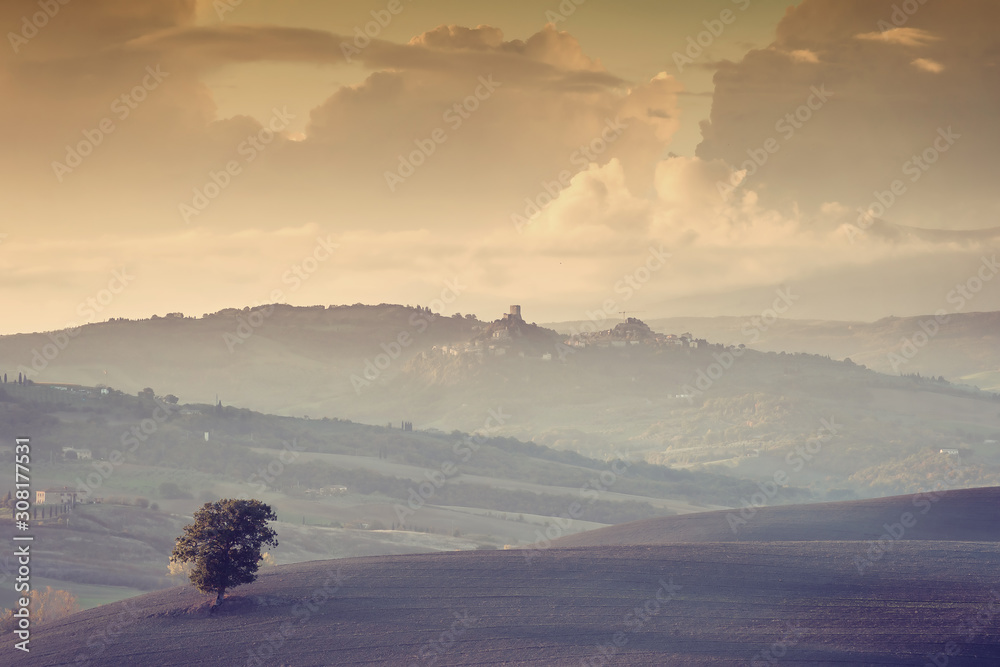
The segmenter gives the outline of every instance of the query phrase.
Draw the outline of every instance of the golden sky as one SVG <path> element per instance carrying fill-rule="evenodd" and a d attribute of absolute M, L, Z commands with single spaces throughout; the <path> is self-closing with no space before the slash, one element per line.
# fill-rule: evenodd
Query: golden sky
<path fill-rule="evenodd" d="M 7 44 L 0 48 L 0 334 L 47 330 L 115 317 L 137 318 L 177 311 L 190 315 L 278 300 L 298 305 L 384 302 L 425 305 L 455 293 L 445 309 L 492 318 L 519 302 L 528 321 L 578 320 L 598 311 L 640 310 L 647 316 L 753 314 L 769 308 L 779 287 L 799 295 L 789 318 L 869 319 L 957 309 L 952 290 L 978 276 L 983 283 L 960 307 L 967 311 L 1000 309 L 1000 289 L 979 271 L 995 254 L 999 202 L 995 180 L 1000 98 L 1000 4 L 987 0 L 775 0 L 498 2 L 429 0 L 4 0 L 0 17 Z"/>

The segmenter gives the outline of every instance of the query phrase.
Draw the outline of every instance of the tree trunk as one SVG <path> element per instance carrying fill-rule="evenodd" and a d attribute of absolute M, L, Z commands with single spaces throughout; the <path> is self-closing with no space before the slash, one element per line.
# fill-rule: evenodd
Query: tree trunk
<path fill-rule="evenodd" d="M 219 607 L 223 601 L 225 590 L 224 588 L 220 588 L 217 594 L 217 598 L 211 608 L 212 611 Z"/>

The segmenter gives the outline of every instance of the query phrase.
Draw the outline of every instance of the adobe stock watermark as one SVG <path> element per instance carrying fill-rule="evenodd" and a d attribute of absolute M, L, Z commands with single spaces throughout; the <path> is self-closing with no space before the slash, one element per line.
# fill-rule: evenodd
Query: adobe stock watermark
<path fill-rule="evenodd" d="M 834 94 L 826 89 L 825 84 L 810 86 L 810 94 L 802 105 L 778 119 L 774 126 L 776 132 L 780 133 L 781 141 L 773 136 L 766 139 L 760 147 L 747 149 L 748 160 L 744 161 L 730 176 L 729 181 L 717 181 L 717 189 L 723 201 L 728 201 L 735 189 L 766 165 L 771 156 L 779 152 L 783 143 L 791 140 L 827 103 Z"/>
<path fill-rule="evenodd" d="M 293 463 L 304 449 L 298 445 L 297 439 L 293 439 L 291 442 L 283 441 L 281 451 L 265 466 L 259 466 L 257 471 L 248 476 L 246 482 L 254 486 L 253 493 L 264 494 L 269 488 L 273 488 L 275 481 L 285 472 L 285 466 Z M 242 493 L 236 498 L 245 500 L 255 497 Z"/>
<path fill-rule="evenodd" d="M 335 573 L 331 568 L 326 571 L 327 578 L 307 596 L 294 604 L 288 612 L 288 616 L 274 631 L 261 635 L 253 647 L 247 649 L 247 657 L 244 667 L 263 667 L 291 637 L 307 623 L 341 588 L 351 578 L 342 574 L 342 570 L 338 567 Z"/>
<path fill-rule="evenodd" d="M 243 4 L 243 0 L 213 0 L 212 5 L 216 12 L 217 16 L 220 21 L 224 21 L 227 14 L 234 12 L 237 8 Z"/>
<path fill-rule="evenodd" d="M 121 611 L 108 622 L 103 631 L 94 632 L 85 642 L 86 651 L 75 656 L 73 664 L 79 667 L 89 667 L 95 664 L 106 664 L 104 659 L 96 662 L 109 647 L 116 643 L 119 636 L 123 631 L 136 623 L 141 616 L 141 611 L 134 601 L 126 599 L 120 602 Z"/>
<path fill-rule="evenodd" d="M 15 54 L 19 54 L 21 47 L 27 44 L 32 39 L 38 35 L 40 31 L 48 25 L 50 20 L 55 18 L 60 12 L 62 7 L 68 5 L 72 0 L 38 0 L 37 5 L 41 10 L 30 15 L 23 15 L 19 32 L 8 32 L 8 39 Z"/>
<path fill-rule="evenodd" d="M 329 234 L 325 238 L 317 236 L 317 243 L 311 253 L 284 272 L 282 276 L 282 283 L 290 286 L 289 293 L 294 293 L 317 272 L 322 264 L 329 260 L 340 246 L 332 242 Z M 251 338 L 257 329 L 261 327 L 274 312 L 274 304 L 285 302 L 286 293 L 279 287 L 270 292 L 270 302 L 267 306 L 259 305 L 251 309 L 245 318 L 237 315 L 237 325 L 234 332 L 225 332 L 222 338 L 231 354 L 235 352 L 237 346 L 242 344 Z"/>
<path fill-rule="evenodd" d="M 587 0 L 562 0 L 555 10 L 551 9 L 545 11 L 545 21 L 554 25 L 567 21 L 576 12 L 577 8 L 585 4 Z"/>
<path fill-rule="evenodd" d="M 410 347 L 418 336 L 426 331 L 432 319 L 440 316 L 433 313 L 412 313 L 408 319 L 408 329 L 401 330 L 390 343 L 380 342 L 380 347 L 383 351 L 372 358 L 365 358 L 362 374 L 351 374 L 350 381 L 356 395 L 360 395 L 363 389 L 370 387 L 402 354 L 405 349 Z M 466 287 L 460 283 L 460 277 L 445 281 L 445 286 L 437 299 L 432 300 L 428 307 L 432 310 L 440 312 L 459 298 Z"/>
<path fill-rule="evenodd" d="M 80 327 L 86 324 L 95 322 L 98 316 L 135 280 L 134 276 L 129 274 L 126 267 L 112 271 L 112 276 L 106 287 L 99 290 L 92 296 L 87 298 L 79 303 L 76 310 L 77 314 L 84 318 L 83 324 L 71 323 L 63 330 L 46 333 L 51 342 L 44 344 L 41 349 L 33 348 L 31 354 L 30 368 L 22 365 L 16 369 L 27 377 L 33 377 L 44 371 L 69 345 L 71 341 L 80 334 Z"/>
<path fill-rule="evenodd" d="M 626 473 L 633 464 L 620 455 L 611 464 L 609 469 L 603 470 L 579 489 L 580 500 L 574 500 L 568 507 L 567 512 L 557 517 L 552 517 L 553 523 L 547 527 L 544 534 L 537 528 L 535 532 L 535 542 L 530 549 L 524 552 L 525 562 L 530 563 L 545 550 L 551 548 L 552 540 L 556 540 L 568 533 L 576 520 L 583 520 L 586 509 L 582 501 L 586 501 L 586 506 L 591 506 L 616 484 Z"/>
<path fill-rule="evenodd" d="M 370 14 L 373 19 L 362 26 L 355 26 L 353 33 L 354 38 L 351 42 L 343 41 L 339 44 L 347 64 L 353 63 L 352 57 L 360 55 L 371 43 L 373 39 L 377 39 L 386 28 L 390 25 L 394 18 L 405 10 L 402 0 L 389 0 L 384 9 L 371 10 Z"/>
<path fill-rule="evenodd" d="M 780 486 L 786 485 L 792 477 L 792 473 L 797 473 L 820 454 L 823 448 L 839 431 L 834 416 L 829 419 L 821 419 L 821 427 L 813 437 L 807 439 L 804 444 L 798 444 L 785 456 L 785 464 L 790 467 L 791 473 L 782 468 L 772 474 L 771 480 L 756 483 L 760 491 L 741 499 L 741 507 L 738 512 L 728 512 L 725 518 L 734 535 L 739 536 L 739 531 L 755 517 L 759 508 L 766 506 L 776 497 Z"/>
<path fill-rule="evenodd" d="M 901 367 L 915 358 L 921 349 L 925 347 L 940 333 L 941 327 L 950 321 L 950 316 L 944 308 L 936 311 L 933 318 L 925 319 L 919 322 L 920 329 L 911 335 L 902 339 L 899 348 L 888 353 L 887 358 L 894 372 L 898 373 Z M 953 314 L 961 313 L 969 302 L 975 298 L 1000 272 L 1000 265 L 995 254 L 991 257 L 983 256 L 976 272 L 963 283 L 957 284 L 946 296 L 946 301 L 953 306 Z"/>
<path fill-rule="evenodd" d="M 687 46 L 683 53 L 676 50 L 673 54 L 673 60 L 679 72 L 683 73 L 685 67 L 694 64 L 705 52 L 724 32 L 726 27 L 736 22 L 738 15 L 731 9 L 726 9 L 721 11 L 717 19 L 705 20 L 701 23 L 706 29 L 693 36 L 687 37 Z M 730 0 L 733 4 L 737 5 L 741 12 L 746 11 L 751 4 L 751 0 Z"/>
<path fill-rule="evenodd" d="M 919 10 L 928 0 L 904 0 L 903 2 L 892 6 L 893 11 L 890 16 L 891 23 L 881 18 L 876 24 L 876 27 L 883 33 L 905 26 L 911 17 L 916 14 Z"/>
<path fill-rule="evenodd" d="M 478 622 L 477 618 L 471 617 L 468 611 L 464 609 L 463 613 L 453 612 L 455 620 L 448 630 L 443 631 L 438 638 L 429 640 L 417 653 L 418 661 L 411 663 L 409 667 L 419 667 L 423 665 L 433 665 L 454 646 L 458 640 L 473 624 Z"/>
<path fill-rule="evenodd" d="M 66 176 L 82 165 L 85 159 L 94 153 L 97 147 L 104 143 L 106 138 L 119 128 L 115 121 L 124 122 L 153 91 L 157 89 L 171 73 L 161 71 L 161 65 L 145 67 L 146 74 L 133 88 L 114 99 L 110 105 L 110 110 L 114 117 L 105 117 L 92 128 L 82 130 L 83 139 L 72 145 L 66 145 L 66 153 L 63 162 L 53 161 L 51 165 L 58 182 L 62 183 Z"/>
<path fill-rule="evenodd" d="M 76 477 L 77 490 L 84 502 L 107 481 L 121 465 L 126 463 L 126 453 L 133 453 L 144 443 L 159 430 L 160 426 L 167 422 L 177 407 L 169 404 L 154 398 L 156 405 L 152 412 L 151 417 L 143 419 L 137 424 L 121 434 L 119 441 L 122 449 L 112 449 L 105 460 L 92 461 L 93 472 L 87 474 L 86 480 Z"/>
<path fill-rule="evenodd" d="M 919 509 L 918 515 L 908 511 L 901 514 L 897 522 L 883 524 L 884 532 L 878 540 L 868 540 L 869 546 L 864 555 L 856 555 L 852 561 L 861 576 L 870 568 L 894 548 L 896 542 L 904 538 L 908 530 L 915 528 L 919 522 L 921 516 L 928 514 L 932 508 L 942 498 L 936 493 L 948 488 L 939 478 L 932 491 L 916 494 L 912 501 L 913 507 Z M 944 459 L 949 471 L 942 477 L 948 485 L 953 486 L 963 479 L 965 469 L 959 457 L 957 464 L 952 460 L 952 456 L 948 456 Z"/>
<path fill-rule="evenodd" d="M 943 650 L 937 653 L 927 654 L 927 661 L 924 667 L 946 667 L 950 662 L 950 658 L 957 656 L 962 652 L 962 645 L 958 642 L 970 643 L 986 630 L 990 628 L 995 618 L 1000 612 L 1000 592 L 991 589 L 990 593 L 991 599 L 975 613 L 966 615 L 963 619 L 964 633 L 964 638 L 956 638 L 945 643 Z"/>
<path fill-rule="evenodd" d="M 185 224 L 189 224 L 192 218 L 201 215 L 232 183 L 234 178 L 243 173 L 244 168 L 254 162 L 275 140 L 280 132 L 284 131 L 296 117 L 284 107 L 280 110 L 275 107 L 269 120 L 256 134 L 249 135 L 236 147 L 236 153 L 242 160 L 230 159 L 220 171 L 210 170 L 207 181 L 200 187 L 195 187 L 190 203 L 184 202 L 178 203 L 178 211 Z"/>
<path fill-rule="evenodd" d="M 417 170 L 425 164 L 429 158 L 437 152 L 438 147 L 448 141 L 449 135 L 445 129 L 438 127 L 433 130 L 428 137 L 414 140 L 416 149 L 405 155 L 398 155 L 398 165 L 395 171 L 385 171 L 384 176 L 390 192 L 395 193 L 398 187 L 415 174 Z M 494 80 L 492 75 L 478 77 L 479 84 L 471 94 L 453 105 L 443 113 L 442 118 L 452 132 L 459 130 L 472 115 L 481 108 L 482 103 L 489 100 L 502 83 Z"/>
<path fill-rule="evenodd" d="M 742 325 L 741 330 L 742 335 L 746 336 L 750 344 L 758 342 L 761 335 L 777 322 L 781 315 L 785 315 L 800 298 L 800 296 L 793 294 L 790 287 L 776 289 L 776 297 L 772 304 L 771 308 L 766 309 L 758 316 L 753 317 Z"/>
<path fill-rule="evenodd" d="M 608 664 L 650 620 L 661 612 L 663 607 L 672 601 L 678 598 L 683 586 L 674 584 L 672 577 L 665 581 L 661 576 L 657 582 L 661 585 L 652 596 L 641 604 L 633 608 L 623 619 L 623 630 L 614 633 L 610 640 L 596 647 L 592 656 L 582 660 L 580 664 L 585 667 L 602 667 Z"/>
<path fill-rule="evenodd" d="M 786 657 L 789 649 L 798 644 L 805 635 L 807 629 L 789 622 L 786 629 L 781 638 L 772 643 L 768 648 L 756 653 L 750 662 L 750 667 L 773 667 L 779 664 L 780 660 Z"/>
<path fill-rule="evenodd" d="M 652 279 L 653 275 L 662 270 L 673 255 L 661 246 L 657 247 L 649 246 L 647 250 L 648 255 L 645 261 L 615 283 L 613 290 L 621 299 L 610 297 L 604 300 L 598 310 L 585 312 L 589 321 L 581 326 L 581 330 L 571 327 L 571 337 L 579 338 L 582 333 L 596 333 L 601 325 L 619 314 L 623 306 Z"/>
<path fill-rule="evenodd" d="M 561 192 L 570 186 L 575 173 L 569 170 L 562 170 L 553 181 L 541 181 L 541 189 L 535 197 L 525 198 L 525 206 L 521 213 L 512 213 L 510 218 L 518 234 L 537 217 L 545 207 L 558 198 Z M 606 119 L 605 124 L 600 134 L 588 143 L 578 147 L 569 157 L 570 164 L 579 168 L 576 173 L 588 168 L 590 164 L 597 162 L 598 157 L 607 151 L 622 135 L 629 125 L 616 116 L 614 120 Z"/>
<path fill-rule="evenodd" d="M 865 208 L 857 208 L 859 215 L 855 224 L 845 226 L 845 232 L 852 244 L 879 218 L 885 215 L 908 191 L 906 183 L 900 179 L 894 179 L 886 191 L 877 190 L 873 192 L 874 200 Z M 914 154 L 911 158 L 902 164 L 901 169 L 903 175 L 908 176 L 911 183 L 917 183 L 939 160 L 943 154 L 948 152 L 961 137 L 950 126 L 946 129 L 938 128 L 937 135 L 931 144 L 918 154 Z"/>
<path fill-rule="evenodd" d="M 394 504 L 394 510 L 401 525 L 405 524 L 407 519 L 427 505 L 446 484 L 461 473 L 459 465 L 467 462 L 482 448 L 487 436 L 505 425 L 512 416 L 504 414 L 502 406 L 494 410 L 490 410 L 482 428 L 453 445 L 453 453 L 460 461 L 446 460 L 437 471 L 424 472 L 427 481 L 421 482 L 416 488 L 410 487 L 406 505 Z"/>
<path fill-rule="evenodd" d="M 698 370 L 694 384 L 686 384 L 682 390 L 689 403 L 693 404 L 695 397 L 703 395 L 734 365 L 735 361 L 745 355 L 745 348 L 733 346 L 720 353 L 713 352 L 714 362 L 706 368 Z M 777 322 L 780 316 L 788 312 L 800 297 L 792 293 L 791 287 L 776 289 L 776 297 L 771 307 L 763 310 L 759 316 L 752 317 L 742 325 L 741 332 L 751 344 L 759 341 L 761 335 Z"/>

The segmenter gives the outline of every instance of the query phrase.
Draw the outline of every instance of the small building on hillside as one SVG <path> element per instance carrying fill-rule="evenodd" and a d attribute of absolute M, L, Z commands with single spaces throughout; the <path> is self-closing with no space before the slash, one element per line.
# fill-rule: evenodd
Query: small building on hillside
<path fill-rule="evenodd" d="M 84 459 L 92 459 L 92 450 L 85 448 L 63 447 L 62 450 L 62 454 L 63 458 L 83 460 Z"/>
<path fill-rule="evenodd" d="M 77 492 L 69 487 L 56 488 L 54 487 L 44 490 L 36 491 L 36 504 L 56 504 L 77 503 Z"/>

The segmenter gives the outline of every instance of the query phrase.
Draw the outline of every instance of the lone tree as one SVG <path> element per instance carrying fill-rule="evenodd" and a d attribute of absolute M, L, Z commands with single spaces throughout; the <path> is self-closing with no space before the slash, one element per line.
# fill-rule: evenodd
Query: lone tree
<path fill-rule="evenodd" d="M 177 539 L 170 560 L 174 563 L 193 563 L 189 579 L 201 592 L 217 594 L 212 610 L 221 604 L 227 589 L 254 581 L 262 559 L 261 546 L 277 546 L 276 533 L 266 522 L 278 520 L 270 506 L 258 500 L 224 499 L 211 503 L 206 503 L 194 515 L 194 524 L 186 526 L 183 535 Z"/>

